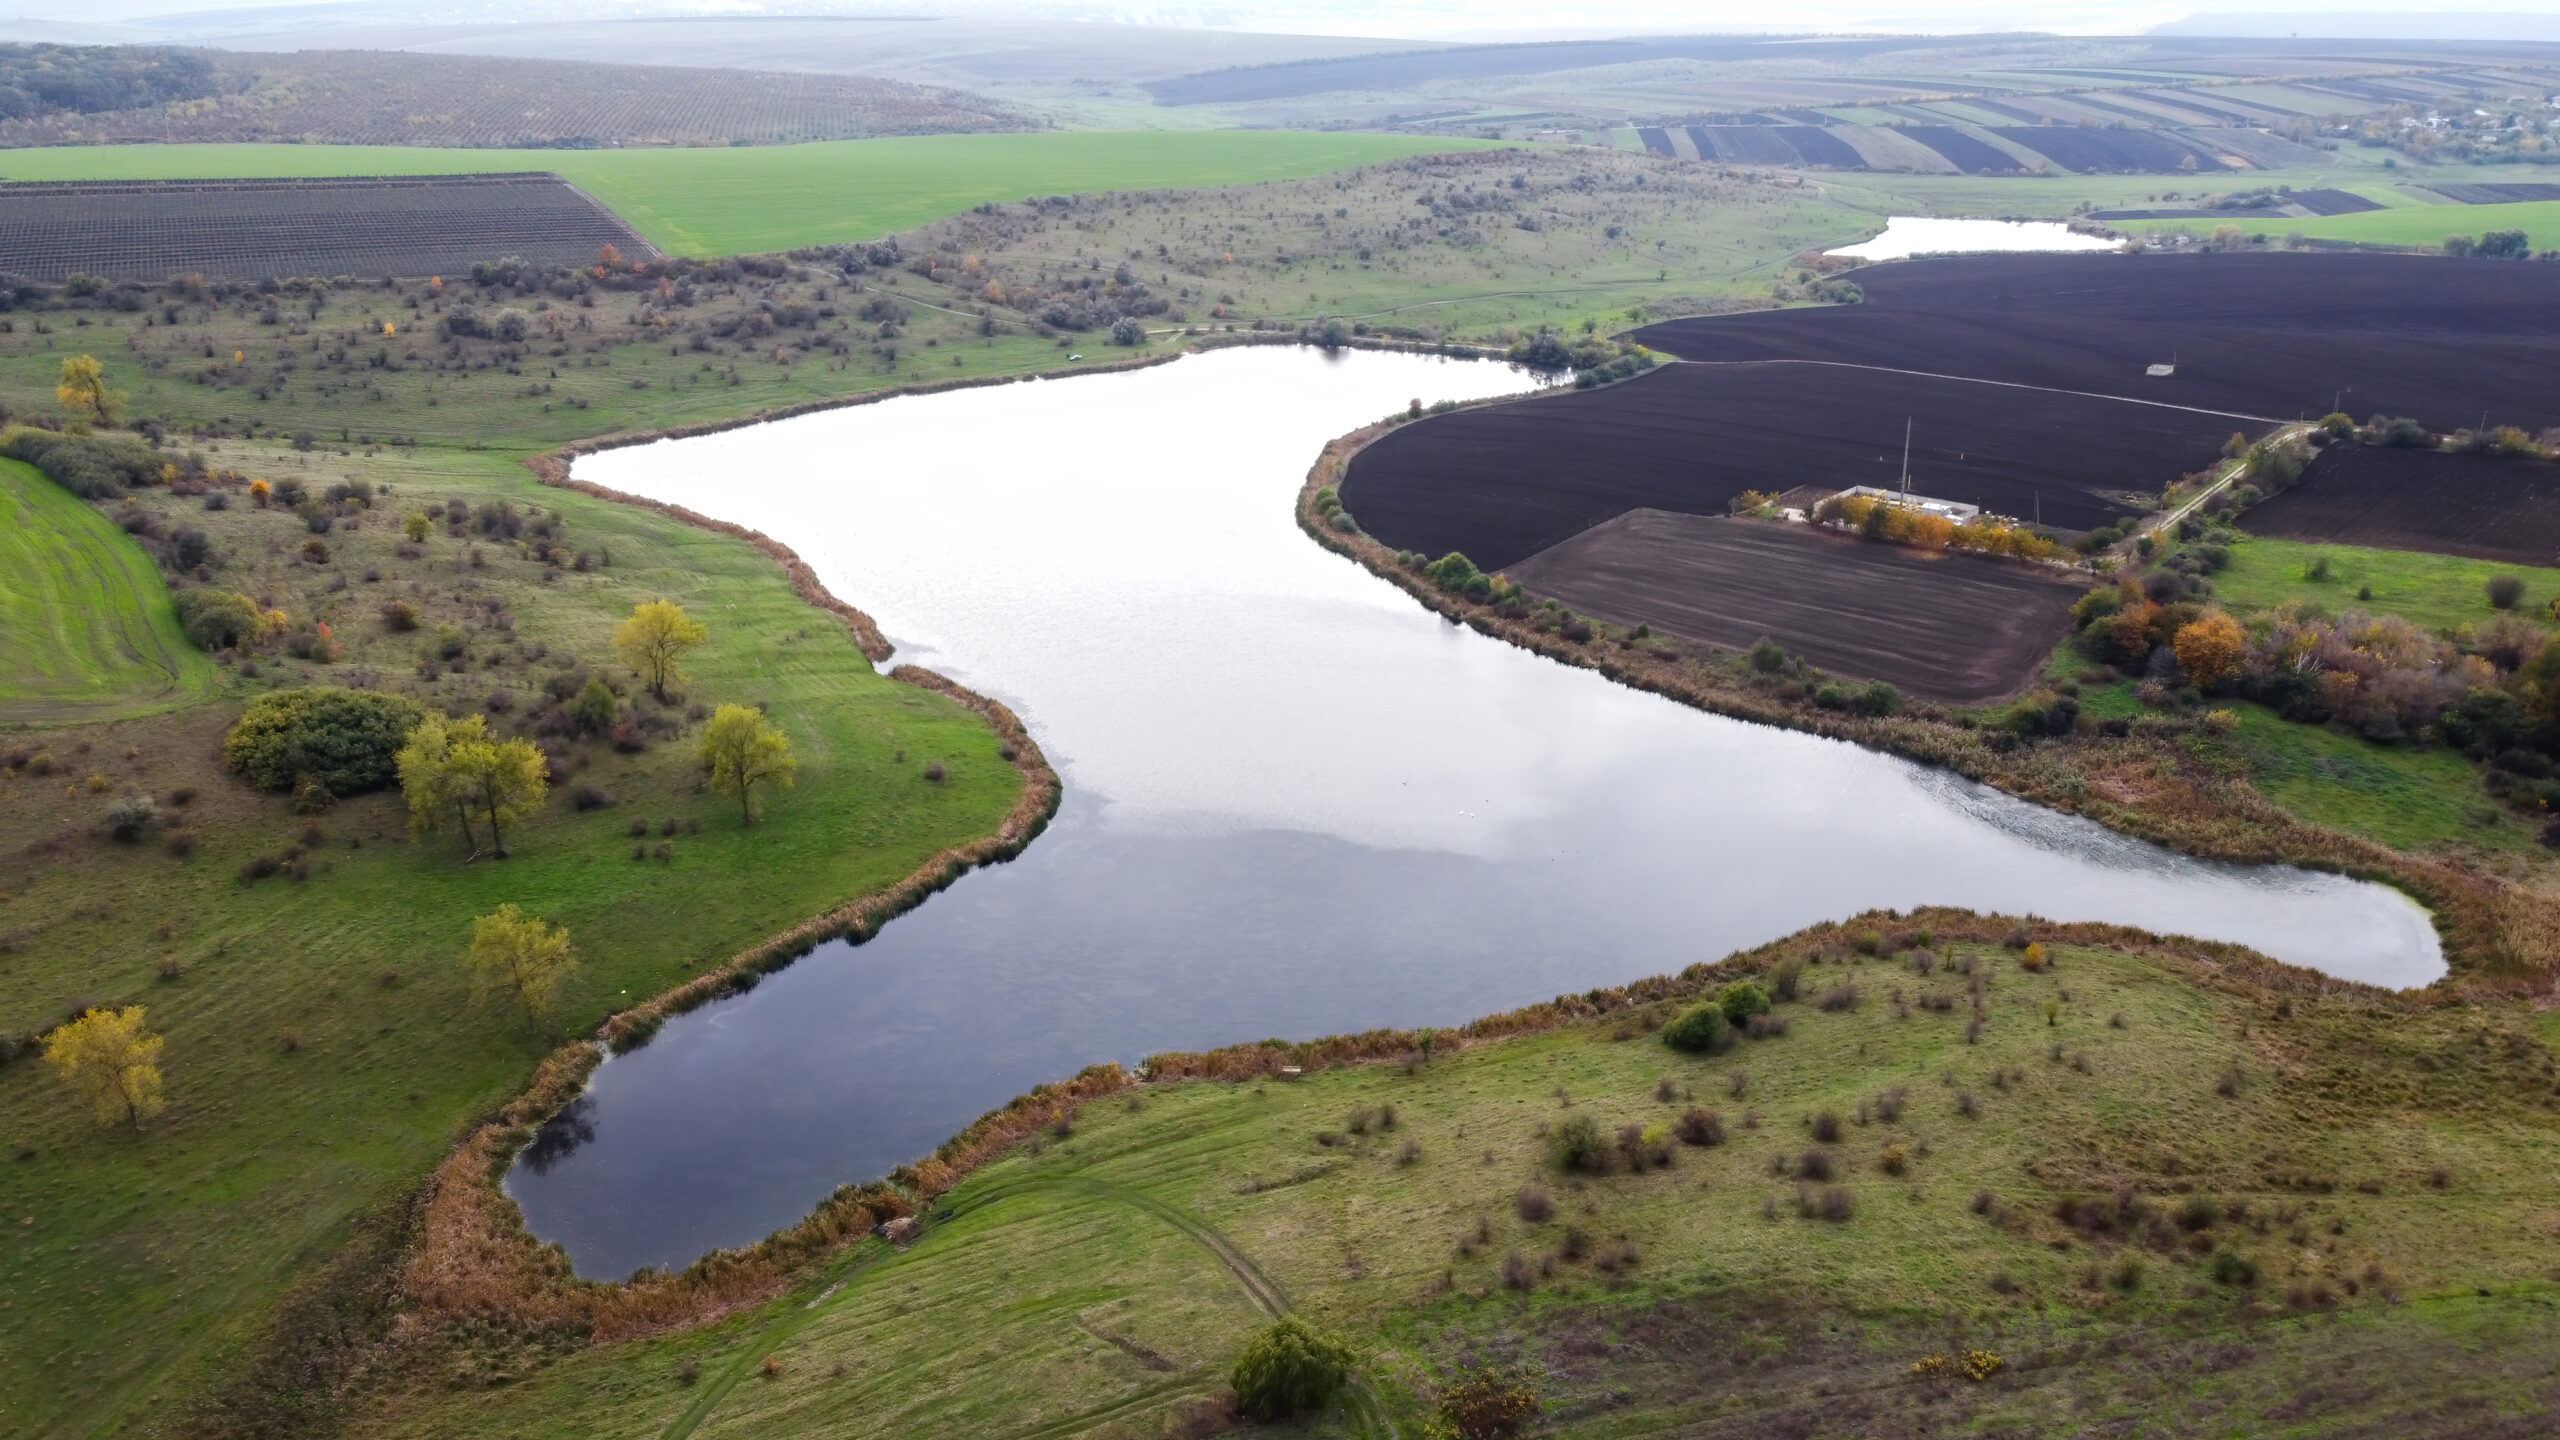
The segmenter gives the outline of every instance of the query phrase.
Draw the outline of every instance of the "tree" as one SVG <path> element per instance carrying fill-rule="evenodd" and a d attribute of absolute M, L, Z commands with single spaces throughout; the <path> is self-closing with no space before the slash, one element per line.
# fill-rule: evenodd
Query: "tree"
<path fill-rule="evenodd" d="M 504 831 L 538 811 L 548 795 L 548 760 L 538 748 L 523 739 L 498 742 L 472 740 L 450 746 L 445 766 L 452 795 L 459 799 L 471 816 L 486 823 L 490 834 L 490 851 L 495 858 L 505 858 Z"/>
<path fill-rule="evenodd" d="M 755 814 L 757 790 L 778 785 L 786 788 L 792 785 L 797 766 L 787 736 L 754 708 L 724 703 L 707 724 L 699 753 L 713 787 L 741 803 L 743 822 L 751 825 Z"/>
<path fill-rule="evenodd" d="M 2200 690 L 2210 690 L 2230 682 L 2239 675 L 2245 639 L 2241 626 L 2230 616 L 2216 612 L 2179 628 L 2172 643 L 2176 658 L 2192 684 Z"/>
<path fill-rule="evenodd" d="M 334 796 L 343 797 L 387 786 L 397 777 L 397 758 L 409 735 L 428 713 L 416 700 L 381 692 L 328 687 L 273 691 L 254 700 L 224 741 L 225 763 L 262 789 L 289 791 L 308 778 Z"/>
<path fill-rule="evenodd" d="M 485 743 L 485 717 L 475 715 L 450 725 L 441 715 L 430 714 L 414 729 L 395 760 L 401 787 L 409 806 L 411 832 L 423 836 L 438 832 L 449 817 L 459 823 L 468 853 L 477 853 L 477 842 L 469 804 L 457 786 L 449 764 L 454 745 Z"/>
<path fill-rule="evenodd" d="M 568 712 L 571 720 L 581 732 L 601 736 L 612 729 L 619 713 L 619 701 L 610 688 L 602 679 L 591 677 L 578 694 Z"/>
<path fill-rule="evenodd" d="M 163 1109 L 162 1077 L 157 1062 L 164 1040 L 146 1030 L 144 1007 L 132 1006 L 116 1011 L 95 1008 L 52 1032 L 43 1058 L 60 1072 L 64 1080 L 89 1098 L 101 1122 L 112 1124 L 121 1118 L 138 1130 L 143 1120 Z"/>
<path fill-rule="evenodd" d="M 1241 1411 L 1259 1420 L 1280 1420 L 1322 1407 L 1338 1391 L 1357 1356 L 1347 1344 L 1290 1314 L 1249 1338 L 1230 1375 Z"/>
<path fill-rule="evenodd" d="M 677 663 L 684 653 L 706 641 L 707 629 L 690 619 L 680 607 L 670 601 L 658 600 L 640 604 L 614 634 L 615 650 L 632 669 L 646 679 L 652 693 L 663 703 L 669 701 L 668 686 L 683 679 Z"/>
<path fill-rule="evenodd" d="M 107 389 L 101 363 L 90 355 L 66 356 L 61 362 L 59 382 L 56 389 L 57 401 L 66 409 L 74 411 L 102 426 L 111 425 L 114 419 L 114 409 L 120 398 Z"/>
<path fill-rule="evenodd" d="M 264 626 L 263 616 L 253 600 L 236 593 L 205 588 L 191 588 L 177 592 L 173 601 L 182 628 L 192 642 L 210 652 L 255 642 Z"/>
<path fill-rule="evenodd" d="M 472 921 L 472 939 L 464 960 L 473 973 L 475 988 L 481 995 L 501 994 L 523 1011 L 529 1029 L 547 1012 L 559 986 L 578 964 L 567 930 L 522 913 L 517 905 L 510 903 Z"/>

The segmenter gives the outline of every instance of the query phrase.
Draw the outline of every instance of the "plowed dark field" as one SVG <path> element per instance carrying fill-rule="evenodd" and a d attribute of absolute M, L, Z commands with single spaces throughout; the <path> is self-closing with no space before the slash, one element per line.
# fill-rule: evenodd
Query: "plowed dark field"
<path fill-rule="evenodd" d="M 2380 203 L 2355 193 L 2336 189 L 2299 189 L 2291 192 L 2288 198 L 2314 215 L 2323 217 L 2367 212 L 2384 208 Z M 2555 190 L 2555 198 L 2560 198 L 2560 187 L 2549 187 Z"/>
<path fill-rule="evenodd" d="M 2560 564 L 2560 465 L 2536 460 L 2411 450 L 2357 447 L 2323 453 L 2293 488 L 2246 513 L 2242 523 L 2246 530 L 2276 538 L 2443 553 L 2499 562 L 2545 566 Z"/>
<path fill-rule="evenodd" d="M 2560 422 L 2560 283 L 2560 265 L 2358 254 L 2219 254 L 2133 257 L 2099 254 L 1906 261 L 1860 270 L 1866 304 L 1671 321 L 1636 332 L 1643 343 L 1690 360 L 1818 359 L 2030 383 L 2288 419 L 2343 409 L 2361 419 L 2375 411 L 2412 416 L 2441 431 L 2488 420 L 2539 429 Z M 2150 379 L 2145 366 L 2175 360 L 2175 375 Z"/>
<path fill-rule="evenodd" d="M 56 282 L 75 272 L 112 279 L 154 282 L 192 273 L 217 278 L 424 276 L 467 273 L 473 265 L 513 255 L 548 267 L 589 265 L 608 244 L 637 260 L 657 253 L 618 217 L 554 174 L 523 174 L 399 178 L 29 183 L 0 185 L 0 273 Z"/>
<path fill-rule="evenodd" d="M 1648 509 L 1630 512 L 1527 559 L 1509 572 L 1526 587 L 1575 609 L 1628 625 L 1643 623 L 1684 638 L 1742 649 L 1765 635 L 1830 673 L 1891 683 L 1917 697 L 1978 705 L 2011 694 L 2029 682 L 2070 626 L 2069 607 L 2083 589 L 2024 565 L 1959 554 L 1931 554 L 1825 534 L 1806 526 L 1683 515 Z"/>
<path fill-rule="evenodd" d="M 1775 492 L 1806 484 L 1891 486 L 1899 473 L 1906 417 L 1916 420 L 1911 461 L 1918 492 L 2068 529 L 2095 528 L 2126 512 L 2110 492 L 2153 490 L 2209 463 L 2240 421 L 2178 409 L 1851 367 L 1791 364 L 1673 365 L 1616 385 L 1429 418 L 1391 432 L 1358 454 L 1342 487 L 1343 503 L 1371 533 L 1392 546 L 1439 555 L 1455 549 L 1496 570 L 1634 508 L 1720 516 L 1744 489 Z"/>
<path fill-rule="evenodd" d="M 1967 174 L 2017 174 L 2022 167 L 2010 155 L 1970 135 L 1949 126 L 1907 125 L 1899 128 L 1902 134 L 1930 148 Z"/>
<path fill-rule="evenodd" d="M 2143 129 L 2092 129 L 2073 126 L 2021 126 L 1998 128 L 1992 133 L 2048 157 L 2064 168 L 2085 173 L 2178 173 L 2183 165 L 2208 170 L 2225 169 L 2211 152 L 2159 131 Z"/>

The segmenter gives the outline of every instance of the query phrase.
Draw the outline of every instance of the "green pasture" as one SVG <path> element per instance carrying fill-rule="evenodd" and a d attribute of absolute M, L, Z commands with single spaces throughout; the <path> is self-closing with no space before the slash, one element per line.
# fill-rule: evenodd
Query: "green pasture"
<path fill-rule="evenodd" d="M 2476 237 L 2488 231 L 2522 229 L 2540 249 L 2560 243 L 2560 202 L 2549 201 L 2482 205 L 2440 205 L 2412 204 L 2349 215 L 2314 218 L 2246 218 L 2116 222 L 2124 230 L 2207 230 L 2229 223 L 2245 232 L 2278 236 L 2298 233 L 2310 238 L 2392 245 L 2437 246 L 2450 236 Z"/>
<path fill-rule="evenodd" d="M 328 565 L 295 564 L 301 519 L 240 504 L 216 514 L 158 491 L 137 498 L 172 521 L 203 524 L 230 555 L 218 579 L 333 626 L 349 650 L 334 667 L 276 657 L 242 688 L 367 681 L 475 711 L 506 690 L 520 717 L 567 657 L 614 676 L 609 633 L 638 600 L 672 597 L 708 625 L 710 641 L 688 664 L 687 701 L 762 703 L 795 743 L 799 779 L 752 829 L 698 781 L 693 723 L 631 755 L 604 744 L 574 747 L 546 808 L 510 844 L 512 858 L 466 864 L 453 837 L 411 840 L 397 794 L 354 797 L 309 820 L 224 772 L 215 757 L 237 699 L 50 737 L 48 774 L 0 770 L 12 862 L 0 875 L 0 1036 L 27 1036 L 82 1003 L 142 1004 L 166 1042 L 168 1110 L 139 1133 L 100 1126 L 48 1068 L 21 1051 L 0 1082 L 0 1433 L 53 1436 L 113 1433 L 128 1425 L 185 1433 L 183 1407 L 223 1384 L 279 1294 L 346 1242 L 354 1216 L 409 1195 L 465 1127 L 516 1092 L 550 1045 L 759 941 L 908 874 L 934 853 L 994 831 L 1022 783 L 982 720 L 947 700 L 875 675 L 838 623 L 800 600 L 774 562 L 749 546 L 631 507 L 537 486 L 512 455 L 374 456 L 360 473 L 394 488 L 360 529 L 336 529 Z M 539 1034 L 499 1004 L 474 1004 L 459 959 L 471 918 L 511 901 L 568 927 L 584 962 Z M 414 560 L 395 553 L 400 513 L 451 499 L 556 506 L 572 541 L 611 563 L 551 578 L 502 543 L 471 548 L 438 532 Z M 512 613 L 514 638 L 475 627 L 468 662 L 425 681 L 419 664 L 442 625 L 464 626 L 488 599 Z M 352 465 L 233 443 L 209 458 L 270 477 L 304 473 L 317 486 Z M 165 820 L 130 846 L 98 835 L 106 807 L 134 792 L 155 796 Z M 309 878 L 244 879 L 245 862 L 299 848 Z M 425 623 L 401 634 L 376 617 L 394 596 L 421 606 Z M 590 784 L 613 803 L 581 810 L 572 799 Z"/>
<path fill-rule="evenodd" d="M 2333 615 L 2349 609 L 2400 616 L 2432 630 L 2447 631 L 2489 623 L 2503 613 L 2547 621 L 2549 604 L 2560 600 L 2560 569 L 2504 564 L 2434 553 L 2303 542 L 2252 536 L 2231 547 L 2229 565 L 2211 579 L 2218 599 L 2242 611 L 2305 601 Z M 2496 576 L 2512 576 L 2525 581 L 2525 595 L 2512 611 L 2500 612 L 2487 599 L 2486 584 Z M 2316 560 L 2328 561 L 2327 579 L 2309 578 Z"/>
<path fill-rule="evenodd" d="M 0 461 L 0 618 L 0 723 L 94 720 L 186 703 L 211 693 L 215 667 L 184 637 L 155 564 L 132 539 L 102 515 L 21 461 Z"/>
<path fill-rule="evenodd" d="M 2305 822 L 2369 837 L 2394 848 L 2417 853 L 2443 849 L 2530 850 L 2535 843 L 2535 824 L 2510 814 L 2482 791 L 2479 769 L 2458 752 L 2444 748 L 2378 744 L 2330 727 L 2289 722 L 2262 706 L 2239 703 L 2238 746 L 2249 762 L 2251 782 L 2276 805 Z"/>
<path fill-rule="evenodd" d="M 1854 985 L 1854 1009 L 1783 1005 L 1791 1031 L 1711 1058 L 1669 1052 L 1650 1031 L 1673 1006 L 1434 1057 L 1241 1084 L 1184 1083 L 1088 1106 L 1067 1136 L 1044 1134 L 959 1187 L 911 1249 L 867 1241 L 761 1312 L 693 1332 L 580 1352 L 501 1390 L 460 1389 L 359 1420 L 355 1434 L 412 1437 L 1162 1436 L 1216 1394 L 1244 1336 L 1285 1306 L 1347 1336 L 1367 1362 L 1346 1400 L 1290 1435 L 1418 1434 L 1430 1387 L 1473 1354 L 1527 1358 L 1557 1435 L 1669 1434 L 1710 1415 L 1738 1434 L 1819 1386 L 1934 1419 L 1952 1402 L 1983 1432 L 2051 1433 L 2055 1415 L 2133 1417 L 2170 1402 L 2220 1420 L 2214 1432 L 2312 1434 L 2453 1396 L 2500 1394 L 2553 1360 L 2538 1180 L 2560 1149 L 2530 1092 L 2549 1057 L 2517 1016 L 2475 1041 L 2476 1017 L 2384 1014 L 2343 998 L 2271 1007 L 2117 952 L 2066 948 L 2046 975 L 2024 973 L 2011 951 L 1967 946 L 1961 956 L 1984 974 L 1982 1033 L 1968 1041 L 1967 1013 L 1906 1003 L 1967 990 L 1967 978 L 1888 957 L 1810 966 L 1807 994 Z M 1569 1120 L 1662 1127 L 1692 1104 L 1719 1112 L 1727 1139 L 1643 1174 L 1567 1175 L 1549 1158 L 1551 1132 Z M 2057 1198 L 2145 1190 L 2173 1214 L 2188 1194 L 2212 1198 L 2212 1216 L 2145 1244 L 2076 1234 L 2053 1219 Z M 1971 1346 L 2003 1356 L 2013 1380 L 1949 1394 L 1912 1382 L 1916 1358 Z M 2223 1366 L 2122 1364 L 2109 1336 L 2224 1351 Z M 2352 1355 L 2364 1384 L 2304 1406 L 2302 1388 Z M 2289 1317 L 2285 1295 L 2319 1281 L 2337 1298 L 2317 1319 Z M 1802 1215 L 1799 1188 L 1846 1192 L 1845 1220 Z M 2254 1287 L 2213 1279 L 2216 1250 L 2257 1267 Z M 1552 1197 L 1553 1218 L 1524 1217 L 1514 1200 L 1526 1188 Z M 1681 1316 L 1696 1322 L 1697 1341 L 1640 1341 Z M 1834 1166 L 1830 1181 L 1799 1182 L 1807 1150 Z M 1501 1267 L 1516 1254 L 1528 1280 L 1506 1285 Z"/>
<path fill-rule="evenodd" d="M 1057 132 L 904 137 L 763 147 L 551 151 L 307 145 L 125 145 L 0 150 L 0 180 L 211 178 L 553 171 L 580 185 L 669 253 L 705 256 L 874 239 L 991 202 L 1079 192 L 1221 186 L 1300 178 L 1418 154 L 1490 147 L 1491 142 L 1402 135 L 1229 130 L 1212 131 Z"/>

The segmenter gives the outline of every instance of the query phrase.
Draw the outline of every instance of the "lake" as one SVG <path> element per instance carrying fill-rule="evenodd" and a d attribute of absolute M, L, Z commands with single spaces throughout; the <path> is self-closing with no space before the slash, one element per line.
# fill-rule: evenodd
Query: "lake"
<path fill-rule="evenodd" d="M 535 1235 L 563 1244 L 581 1275 L 611 1277 L 752 1241 L 795 1221 L 838 1184 L 878 1177 L 1019 1092 L 1092 1062 L 1259 1039 L 1461 1020 L 1662 972 L 1863 909 L 1937 903 L 2193 932 L 2377 984 L 2422 985 L 2444 972 L 2429 918 L 2400 893 L 2330 875 L 2201 863 L 1946 774 L 1834 741 L 1703 714 L 1452 626 L 1296 530 L 1292 497 L 1327 439 L 1408 404 L 1527 390 L 1534 377 L 1499 363 L 1270 346 L 1222 351 L 1148 369 L 911 397 L 581 459 L 578 476 L 762 529 L 798 549 L 836 594 L 874 615 L 900 654 L 1014 706 L 1065 778 L 1058 821 L 1015 862 L 970 874 L 858 947 L 832 942 L 753 989 L 671 1021 L 648 1046 L 610 1061 L 507 1179 Z"/>
<path fill-rule="evenodd" d="M 1859 244 L 1827 250 L 1828 255 L 1878 261 L 1934 254 L 2002 252 L 2106 251 L 2120 249 L 2120 242 L 2076 232 L 2060 222 L 1986 220 L 1893 216 L 1881 234 Z"/>

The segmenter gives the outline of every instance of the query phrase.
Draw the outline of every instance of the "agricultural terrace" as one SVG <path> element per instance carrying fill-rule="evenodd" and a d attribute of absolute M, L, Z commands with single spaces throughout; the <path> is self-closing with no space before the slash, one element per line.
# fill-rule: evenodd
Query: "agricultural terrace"
<path fill-rule="evenodd" d="M 2227 415 L 1863 367 L 1784 363 L 1676 364 L 1605 388 L 1467 409 L 1402 427 L 1360 453 L 1343 484 L 1342 502 L 1380 541 L 1436 556 L 1455 549 L 1489 570 L 1500 570 L 1632 508 L 1719 515 L 1746 492 L 1777 493 L 1797 486 L 1898 488 L 1907 420 L 1913 422 L 1911 461 L 1915 492 L 2069 530 L 2096 530 L 2147 507 L 2133 501 L 2212 463 L 2238 422 Z M 1782 318 L 1811 322 L 1831 312 L 1787 311 Z"/>
<path fill-rule="evenodd" d="M 1311 1434 L 1411 1432 L 1474 1364 L 1518 1360 L 1551 1434 L 1906 1435 L 1967 1424 L 2039 1429 L 2057 1412 L 2155 1415 L 2168 1395 L 2197 1421 L 2236 1432 L 2509 1434 L 2462 1401 L 2546 1411 L 2556 1350 L 2535 1185 L 2555 1153 L 2549 1040 L 2522 1011 L 2434 1012 L 2213 947 L 1927 912 L 1827 926 L 1677 977 L 1597 991 L 1439 1035 L 1391 1032 L 1150 1061 L 1157 1084 L 1003 1117 L 1029 1135 L 929 1210 L 911 1243 L 863 1240 L 762 1309 L 717 1326 L 588 1348 L 491 1389 L 482 1352 L 419 1356 L 452 1386 L 439 1395 L 389 1387 L 353 1434 L 496 1437 L 1215 1433 L 1228 1367 L 1253 1331 L 1288 1312 L 1343 1335 L 1357 1355 L 1351 1386 L 1307 1425 Z M 1697 1054 L 1664 1044 L 1672 1020 L 1746 975 L 1737 1027 Z M 1955 1362 L 1975 1350 L 1986 1378 L 1962 1379 Z"/>
<path fill-rule="evenodd" d="M 1980 556 L 1874 545 L 1799 525 L 1635 509 L 1510 566 L 1507 574 L 1527 590 L 1611 621 L 1739 651 L 1766 639 L 1828 671 L 1881 682 L 1926 699 L 1976 706 L 2012 695 L 2041 670 L 2055 645 L 2071 628 L 2070 607 L 2083 587 L 2035 569 Z"/>
<path fill-rule="evenodd" d="M 10 180 L 186 179 L 457 174 L 499 170 L 555 172 L 602 202 L 670 255 L 716 256 L 877 239 L 985 204 L 1062 193 L 1249 184 L 1325 174 L 1396 157 L 1484 148 L 1487 142 L 1353 133 L 1163 131 L 918 136 L 781 146 L 604 150 L 464 150 L 378 145 L 133 145 L 64 147 L 0 153 L 0 175 Z"/>
<path fill-rule="evenodd" d="M 0 630 L 0 673 L 10 677 L 0 696 L 0 724 L 89 721 L 195 703 L 212 690 L 215 666 L 182 632 L 154 561 L 119 527 L 23 462 L 0 459 L 0 591 L 0 610 L 9 620 Z"/>
<path fill-rule="evenodd" d="M 162 281 L 178 276 L 255 281 L 288 276 L 424 277 L 464 274 L 500 255 L 546 268 L 585 268 L 609 251 L 638 261 L 659 258 L 622 220 L 557 177 L 540 175 L 425 176 L 413 179 L 121 182 L 0 185 L 0 273 L 55 284 L 79 273 L 98 280 Z"/>
<path fill-rule="evenodd" d="M 208 439 L 178 481 L 108 502 L 134 537 L 91 511 L 89 544 L 114 539 L 140 572 L 127 583 L 166 606 L 150 557 L 172 567 L 187 531 L 204 537 L 203 573 L 168 571 L 192 592 L 237 593 L 285 618 L 218 666 L 199 651 L 188 674 L 215 673 L 214 701 L 138 718 L 0 734 L 0 798 L 11 836 L 0 870 L 0 1065 L 0 1210 L 11 1215 L 9 1344 L 0 1348 L 0 1425 L 18 1434 L 182 1415 L 236 1381 L 234 1425 L 257 1431 L 295 1402 L 293 1383 L 253 1374 L 279 1300 L 350 1245 L 401 1243 L 369 1218 L 397 1212 L 469 1123 L 516 1094 L 552 1044 L 998 829 L 1025 786 L 985 719 L 938 695 L 875 674 L 839 621 L 800 598 L 776 561 L 746 543 L 629 506 L 536 485 L 515 452 L 344 453 Z M 315 813 L 224 768 L 223 737 L 256 697 L 318 686 L 374 688 L 540 747 L 549 793 L 505 838 L 508 859 L 475 861 L 454 827 L 414 837 L 397 790 L 341 795 Z M 168 1109 L 140 1132 L 102 1130 L 29 1049 L 33 1037 L 90 1003 L 143 1006 L 165 1045 Z M 475 918 L 509 902 L 568 930 L 578 961 L 541 1025 L 475 993 L 461 958 Z M 732 798 L 703 789 L 698 751 L 710 710 L 758 704 L 791 742 L 798 774 L 750 829 Z M 635 604 L 673 599 L 708 631 L 664 705 L 637 682 L 611 642 Z M 129 802 L 147 802 L 123 841 L 106 822 Z M 71 584 L 72 549 L 45 558 Z M 10 625 L 11 661 L 35 637 Z"/>
<path fill-rule="evenodd" d="M 26 110 L 0 122 L 0 147 L 276 141 L 304 145 L 441 146 L 484 150 L 773 144 L 891 135 L 1028 130 L 1038 122 L 981 96 L 863 76 L 351 50 L 280 52 L 46 46 L 0 53 L 0 83 L 9 79 L 10 62 L 47 72 Z M 0 172 L 19 179 L 10 157 L 0 157 Z"/>
<path fill-rule="evenodd" d="M 1715 316 L 1646 326 L 1634 338 L 1683 359 L 1706 361 L 1813 360 L 1966 376 L 2291 420 L 2346 410 L 2360 419 L 2375 412 L 2414 417 L 2436 431 L 2488 422 L 2538 428 L 2560 422 L 2560 402 L 2540 380 L 2560 359 L 2560 267 L 2354 253 L 2022 256 L 1906 261 L 1854 272 L 1865 303 L 1802 314 Z M 2158 364 L 2175 364 L 2168 377 L 2147 374 Z"/>

